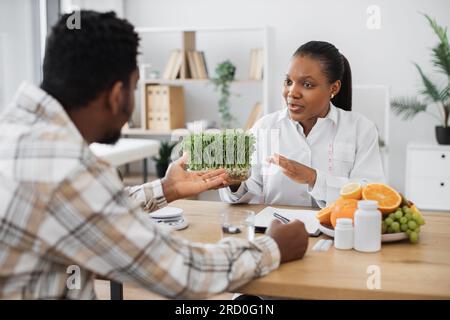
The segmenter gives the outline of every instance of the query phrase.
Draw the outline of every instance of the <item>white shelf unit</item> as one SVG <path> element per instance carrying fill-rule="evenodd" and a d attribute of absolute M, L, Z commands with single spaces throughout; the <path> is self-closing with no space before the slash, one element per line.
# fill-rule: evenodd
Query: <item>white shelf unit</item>
<path fill-rule="evenodd" d="M 144 36 L 157 34 L 162 35 L 168 34 L 172 37 L 176 34 L 182 38 L 178 43 L 179 47 L 174 47 L 171 49 L 190 49 L 194 40 L 194 49 L 197 35 L 206 34 L 213 34 L 230 33 L 238 37 L 243 33 L 250 33 L 260 37 L 259 42 L 263 45 L 258 47 L 263 48 L 263 68 L 264 72 L 262 80 L 255 80 L 243 77 L 242 75 L 232 83 L 232 86 L 247 85 L 255 85 L 262 86 L 262 96 L 254 101 L 262 103 L 263 115 L 269 113 L 269 109 L 268 104 L 270 100 L 269 96 L 270 62 L 270 53 L 271 43 L 269 26 L 259 26 L 255 27 L 224 27 L 206 28 L 202 27 L 198 28 L 189 27 L 177 28 L 152 28 L 140 27 L 135 29 L 141 35 L 141 43 L 146 40 Z M 172 131 L 152 131 L 146 129 L 145 121 L 146 117 L 145 104 L 145 85 L 150 84 L 175 85 L 185 86 L 188 85 L 207 85 L 211 80 L 197 79 L 176 79 L 172 80 L 166 79 L 144 79 L 143 81 L 139 81 L 138 88 L 139 107 L 134 111 L 140 113 L 133 117 L 140 127 L 126 128 L 123 129 L 123 134 L 128 135 L 142 136 L 149 135 L 170 135 Z M 238 53 L 250 58 L 250 48 L 246 49 L 237 48 L 235 49 L 243 52 Z M 214 66 L 208 65 L 209 76 L 213 76 Z M 245 70 L 247 75 L 250 65 L 245 66 L 236 66 Z M 158 54 L 158 47 L 153 49 L 154 53 Z M 209 57 L 208 50 L 204 50 L 207 58 Z M 166 55 L 164 58 L 165 62 L 170 57 Z M 252 106 L 247 106 L 250 112 Z M 212 85 L 210 91 L 214 90 Z"/>
<path fill-rule="evenodd" d="M 420 209 L 439 210 L 450 211 L 450 146 L 438 145 L 436 144 L 410 143 L 407 148 L 406 177 L 405 185 L 406 189 L 406 197 L 416 204 Z"/>

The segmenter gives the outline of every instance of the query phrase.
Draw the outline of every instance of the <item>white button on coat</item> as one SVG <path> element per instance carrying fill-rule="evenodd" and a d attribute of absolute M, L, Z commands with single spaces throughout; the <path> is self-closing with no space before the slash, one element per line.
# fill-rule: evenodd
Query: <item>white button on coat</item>
<path fill-rule="evenodd" d="M 220 196 L 223 201 L 234 203 L 260 203 L 284 205 L 298 205 L 309 206 L 314 205 L 314 200 L 321 208 L 339 197 L 340 188 L 345 184 L 351 181 L 364 182 L 378 182 L 383 183 L 385 179 L 380 155 L 377 130 L 375 125 L 361 114 L 345 111 L 330 104 L 329 112 L 325 118 L 320 118 L 306 138 L 302 126 L 291 119 L 287 108 L 270 114 L 257 121 L 251 130 L 257 138 L 256 149 L 252 157 L 253 166 L 250 178 L 233 194 L 229 188 L 219 189 Z M 279 167 L 273 164 L 269 165 L 265 160 L 275 152 L 317 170 L 317 177 L 315 185 L 311 189 L 305 184 L 300 184 L 285 176 Z"/>

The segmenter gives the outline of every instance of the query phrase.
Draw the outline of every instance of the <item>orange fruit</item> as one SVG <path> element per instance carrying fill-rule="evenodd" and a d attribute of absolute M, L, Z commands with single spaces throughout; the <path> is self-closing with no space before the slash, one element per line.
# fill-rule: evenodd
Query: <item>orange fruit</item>
<path fill-rule="evenodd" d="M 353 222 L 354 214 L 357 208 L 358 200 L 354 199 L 338 199 L 335 203 L 332 212 L 330 216 L 331 223 L 334 228 L 336 225 L 336 220 L 340 218 L 350 218 Z"/>
<path fill-rule="evenodd" d="M 325 225 L 331 225 L 331 218 L 330 218 L 333 208 L 333 206 L 329 206 L 322 209 L 318 212 L 316 216 L 320 223 L 320 224 Z"/>
<path fill-rule="evenodd" d="M 401 205 L 402 199 L 401 195 L 395 190 L 386 184 L 374 183 L 372 184 L 368 184 L 363 188 L 362 195 L 363 200 L 373 200 L 378 201 L 379 210 L 385 214 L 393 212 Z"/>
<path fill-rule="evenodd" d="M 360 183 L 353 182 L 345 185 L 341 188 L 340 193 L 340 197 L 343 199 L 352 199 L 361 200 L 362 194 L 362 188 Z"/>

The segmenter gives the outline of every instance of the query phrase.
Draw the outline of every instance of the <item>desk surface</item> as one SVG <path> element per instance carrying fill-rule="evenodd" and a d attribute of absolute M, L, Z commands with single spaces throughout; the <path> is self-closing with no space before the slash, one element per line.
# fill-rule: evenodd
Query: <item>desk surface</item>
<path fill-rule="evenodd" d="M 115 145 L 111 145 L 95 143 L 90 144 L 90 148 L 95 155 L 107 161 L 114 166 L 118 166 L 135 161 L 141 160 L 158 154 L 159 146 L 159 141 L 155 140 L 141 139 L 121 138 Z"/>
<path fill-rule="evenodd" d="M 351 250 L 342 251 L 332 248 L 326 252 L 312 251 L 312 247 L 320 238 L 328 238 L 323 235 L 318 238 L 310 238 L 308 250 L 303 259 L 282 265 L 276 270 L 266 276 L 252 281 L 237 291 L 249 294 L 306 299 L 450 299 L 450 212 L 423 212 L 427 223 L 421 229 L 419 244 L 412 245 L 407 241 L 383 244 L 381 252 L 375 253 L 362 253 Z M 182 208 L 190 223 L 190 227 L 176 233 L 189 240 L 206 243 L 213 243 L 221 239 L 220 221 L 220 212 L 231 205 L 225 203 L 187 200 L 179 200 L 169 205 Z M 381 275 L 381 289 L 368 290 L 367 284 L 370 275 L 366 269 L 372 265 L 379 266 Z M 233 205 L 235 209 L 249 208 L 258 213 L 265 205 Z M 274 206 L 282 208 L 293 208 L 285 206 Z"/>

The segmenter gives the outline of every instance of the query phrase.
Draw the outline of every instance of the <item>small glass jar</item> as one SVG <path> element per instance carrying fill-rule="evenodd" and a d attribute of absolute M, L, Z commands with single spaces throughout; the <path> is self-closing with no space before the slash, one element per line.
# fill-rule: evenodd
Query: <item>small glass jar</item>
<path fill-rule="evenodd" d="M 334 241 L 334 245 L 336 249 L 348 250 L 353 248 L 354 236 L 353 222 L 352 219 L 346 218 L 340 218 L 336 220 L 336 223 Z"/>

